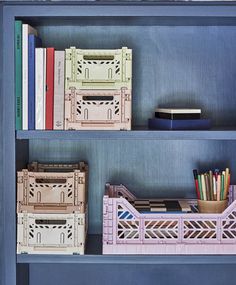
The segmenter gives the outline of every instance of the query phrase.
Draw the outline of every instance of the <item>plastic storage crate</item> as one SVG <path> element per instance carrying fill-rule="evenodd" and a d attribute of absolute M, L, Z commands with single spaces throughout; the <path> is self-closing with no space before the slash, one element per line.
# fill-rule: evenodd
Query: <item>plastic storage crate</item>
<path fill-rule="evenodd" d="M 98 129 L 111 130 L 131 130 L 131 90 L 124 88 L 116 90 L 80 90 L 72 88 L 67 90 L 65 96 L 65 129 L 67 130 L 71 129 L 80 130 L 94 130 Z"/>
<path fill-rule="evenodd" d="M 64 171 L 69 169 L 65 165 L 61 165 L 43 164 L 32 163 L 28 168 L 40 169 L 44 171 L 49 169 L 52 170 L 58 170 L 58 172 L 36 172 L 38 171 L 31 172 L 25 169 L 17 173 L 17 212 L 19 213 L 25 211 L 33 213 L 71 213 L 75 212 L 84 213 L 87 204 L 88 172 L 88 166 L 84 163 L 78 163 L 79 169 L 69 170 L 73 172 L 59 172 L 62 170 Z"/>
<path fill-rule="evenodd" d="M 66 72 L 65 89 L 68 90 L 74 88 L 80 90 L 87 89 L 120 89 L 124 87 L 131 91 L 132 77 L 132 50 L 125 47 L 120 49 L 108 50 L 99 49 L 95 50 L 83 49 L 76 49 L 74 46 L 69 49 L 66 49 L 66 57 L 65 61 L 66 67 Z"/>
<path fill-rule="evenodd" d="M 165 213 L 142 214 L 135 209 L 129 201 L 133 201 L 137 198 L 129 192 L 123 185 L 108 185 L 103 199 L 103 253 L 106 254 L 236 254 L 236 201 L 233 201 L 222 214 L 179 213 L 177 214 Z M 235 186 L 231 186 L 231 190 L 235 191 Z M 197 203 L 192 201 L 192 207 Z"/>
<path fill-rule="evenodd" d="M 87 230 L 86 213 L 82 214 L 81 213 L 67 214 L 42 214 L 22 213 L 18 213 L 17 240 L 17 253 L 20 254 L 24 253 L 33 254 L 78 254 L 83 255 L 84 253 Z"/>

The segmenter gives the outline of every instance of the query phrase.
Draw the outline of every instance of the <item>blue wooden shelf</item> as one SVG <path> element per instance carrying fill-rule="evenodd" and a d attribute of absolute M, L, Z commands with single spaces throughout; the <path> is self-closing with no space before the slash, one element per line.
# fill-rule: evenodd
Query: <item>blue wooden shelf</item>
<path fill-rule="evenodd" d="M 82 263 L 91 264 L 95 263 L 102 264 L 236 264 L 236 255 L 172 255 L 102 255 L 102 240 L 100 235 L 89 235 L 88 241 L 87 252 L 86 254 L 81 256 L 79 255 L 33 255 L 25 254 L 17 255 L 17 263 L 42 264 L 53 264 L 78 263 Z"/>
<path fill-rule="evenodd" d="M 183 131 L 159 131 L 153 130 L 137 129 L 139 130 L 125 131 L 16 131 L 16 138 L 20 140 L 47 139 L 45 140 L 73 140 L 106 139 L 130 139 L 161 140 L 236 140 L 236 130 L 230 129 L 232 130 L 216 129 L 209 130 Z"/>
<path fill-rule="evenodd" d="M 109 264 L 236 264 L 236 256 L 220 255 L 215 255 L 211 256 L 207 255 L 195 255 L 197 256 L 189 255 L 176 256 L 174 255 L 136 255 L 86 255 L 82 256 L 68 255 L 23 255 L 17 255 L 17 263 L 33 263 L 38 264 L 47 263 L 54 264 L 63 263 L 61 264 L 70 263 L 87 263 L 94 264 L 92 263 Z"/>

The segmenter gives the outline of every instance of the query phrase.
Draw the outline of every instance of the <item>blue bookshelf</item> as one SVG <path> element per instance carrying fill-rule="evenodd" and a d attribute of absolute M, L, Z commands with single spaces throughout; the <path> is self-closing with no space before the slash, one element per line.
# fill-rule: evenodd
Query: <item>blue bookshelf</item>
<path fill-rule="evenodd" d="M 236 256 L 212 256 L 200 254 L 195 256 L 141 256 L 115 255 L 103 256 L 101 247 L 102 221 L 102 199 L 105 182 L 125 184 L 136 196 L 185 197 L 195 196 L 192 174 L 193 167 L 203 170 L 216 166 L 229 167 L 236 174 L 236 96 L 236 51 L 236 1 L 191 2 L 169 1 L 54 1 L 4 1 L 0 7 L 0 16 L 3 8 L 3 21 L 0 25 L 3 32 L 3 45 L 0 45 L 1 59 L 4 72 L 0 71 L 2 124 L 0 129 L 2 150 L 0 156 L 2 163 L 0 202 L 1 221 L 0 226 L 0 285 L 49 285 L 53 281 L 57 285 L 99 284 L 135 284 L 152 284 L 159 280 L 161 284 L 189 284 L 190 280 L 192 285 L 203 284 L 223 285 L 236 278 L 235 270 Z M 133 126 L 146 126 L 148 118 L 154 115 L 155 106 L 189 107 L 201 108 L 204 116 L 211 118 L 214 128 L 208 131 L 152 131 L 144 127 L 134 127 L 132 131 L 15 131 L 14 80 L 14 19 L 20 19 L 36 27 L 45 46 L 53 46 L 58 50 L 73 46 L 84 48 L 116 48 L 126 45 L 133 49 Z M 46 162 L 72 162 L 80 160 L 88 161 L 90 167 L 89 188 L 89 237 L 86 256 L 52 255 L 16 255 L 16 171 L 26 166 L 27 162 L 35 160 Z M 236 182 L 233 174 L 232 183 Z"/>

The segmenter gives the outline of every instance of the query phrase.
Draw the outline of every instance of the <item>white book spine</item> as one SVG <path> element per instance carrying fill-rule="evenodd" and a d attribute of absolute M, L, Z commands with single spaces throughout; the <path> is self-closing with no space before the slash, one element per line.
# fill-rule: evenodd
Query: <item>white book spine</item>
<path fill-rule="evenodd" d="M 45 128 L 45 102 L 46 82 L 45 77 L 46 69 L 46 49 L 44 48 L 36 48 L 35 53 L 35 126 L 36 130 L 44 130 Z"/>
<path fill-rule="evenodd" d="M 24 130 L 28 130 L 28 35 L 31 34 L 37 35 L 37 31 L 33 28 L 27 24 L 23 24 L 22 27 L 22 129 Z"/>
<path fill-rule="evenodd" d="M 63 51 L 55 51 L 55 55 L 54 74 L 54 124 L 53 129 L 58 130 L 63 130 L 64 128 L 64 83 L 65 79 L 64 78 L 65 58 L 65 52 Z"/>
<path fill-rule="evenodd" d="M 47 56 L 46 47 L 44 50 L 44 61 L 43 78 L 43 87 L 44 85 L 43 94 L 43 128 L 45 131 L 46 127 L 46 68 Z"/>

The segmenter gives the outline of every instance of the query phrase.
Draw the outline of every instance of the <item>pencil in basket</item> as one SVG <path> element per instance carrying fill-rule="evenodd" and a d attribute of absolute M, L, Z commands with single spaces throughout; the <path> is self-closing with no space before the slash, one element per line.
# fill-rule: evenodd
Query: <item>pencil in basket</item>
<path fill-rule="evenodd" d="M 193 170 L 194 179 L 197 195 L 198 200 L 213 201 L 219 201 L 226 200 L 228 196 L 229 189 L 230 183 L 230 171 L 228 167 L 224 171 L 220 172 L 218 168 L 214 172 L 210 170 L 211 171 L 201 174 L 200 175 L 196 169 Z"/>

